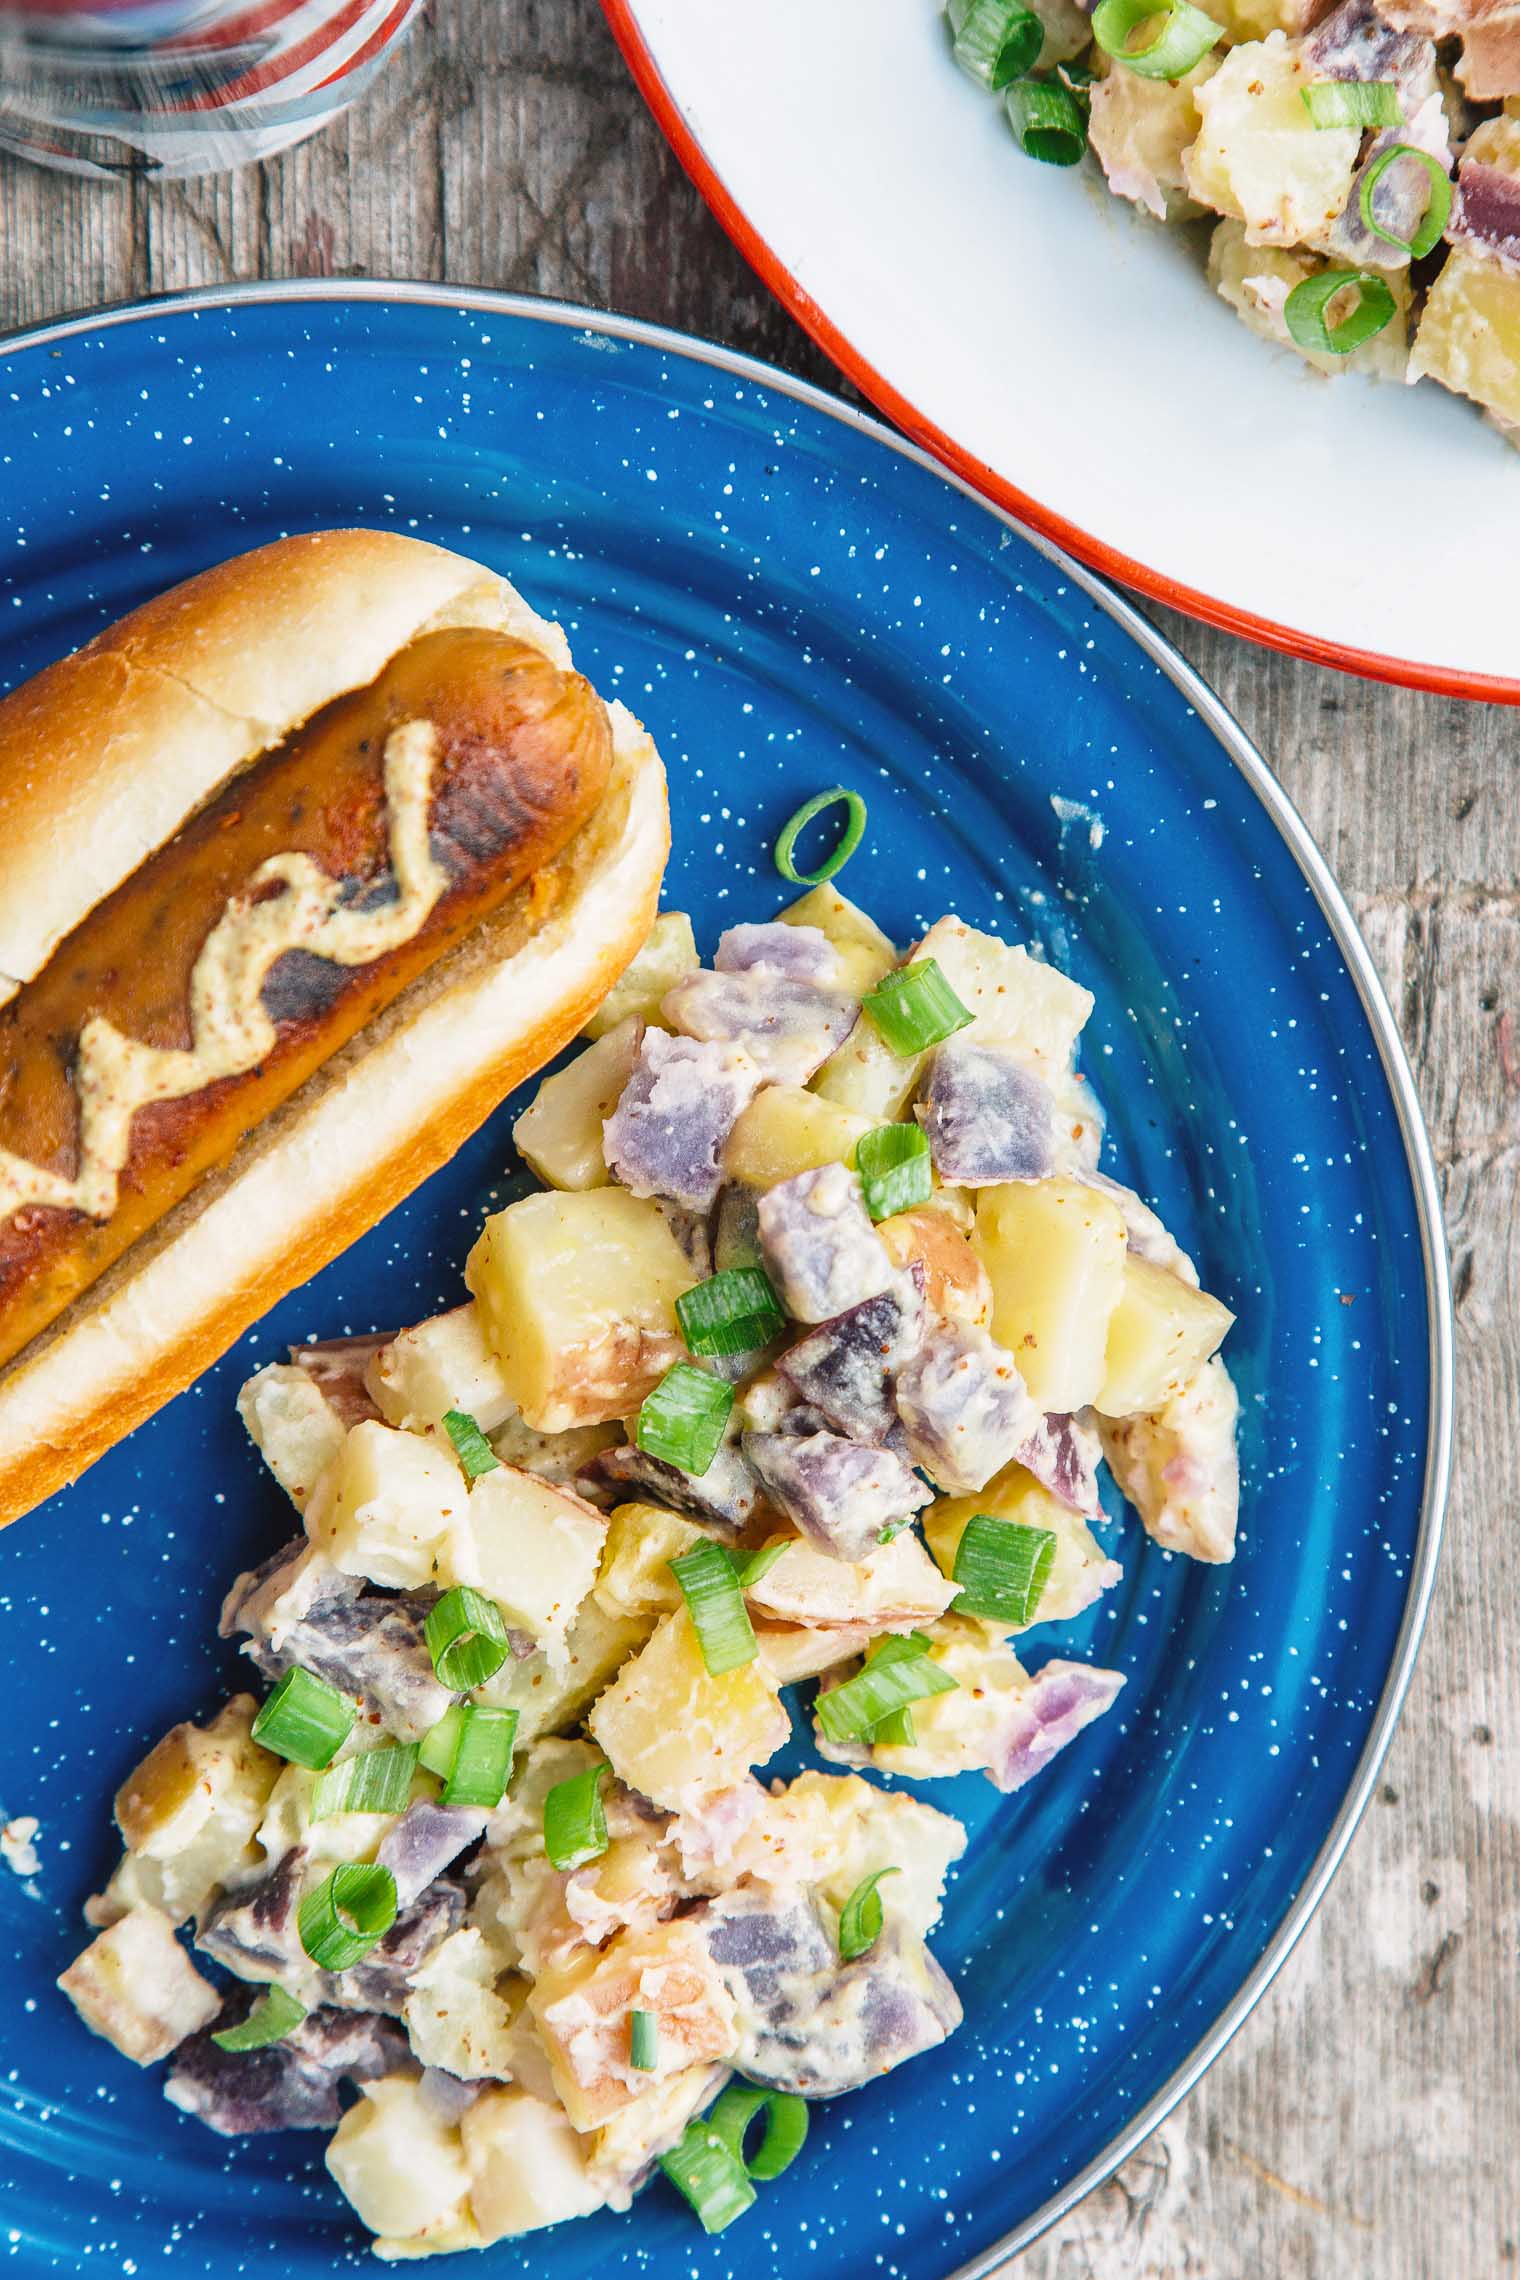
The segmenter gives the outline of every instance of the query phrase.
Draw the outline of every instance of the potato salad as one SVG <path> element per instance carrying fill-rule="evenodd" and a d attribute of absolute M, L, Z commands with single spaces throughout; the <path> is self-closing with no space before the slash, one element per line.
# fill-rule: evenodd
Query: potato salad
<path fill-rule="evenodd" d="M 1249 327 L 1326 373 L 1349 370 L 1406 383 L 1426 376 L 1475 401 L 1511 443 L 1520 439 L 1520 11 L 1474 0 L 1208 0 L 1208 12 L 1187 0 L 947 0 L 954 55 L 973 79 L 1002 98 L 1019 147 L 1034 160 L 1074 166 L 1091 146 L 1112 191 L 1163 223 L 1199 225 L 1210 283 Z"/>
<path fill-rule="evenodd" d="M 86 2024 L 141 2066 L 167 2061 L 166 2097 L 218 2134 L 321 2130 L 330 2175 L 385 2258 L 476 2248 L 630 2201 L 654 2177 L 713 2232 L 742 2217 L 804 2149 L 811 2110 L 942 2045 L 962 2007 L 930 1944 L 966 1833 L 952 1814 L 882 1778 L 975 1775 L 1014 1793 L 1116 1702 L 1124 1675 L 1064 1653 L 1060 1629 L 1121 1580 L 1120 1549 L 1098 1494 L 1103 1462 L 1156 1543 L 1204 1562 L 1233 1557 L 1238 1493 L 1234 1388 L 1217 1351 L 1232 1319 L 1142 1198 L 1098 1169 L 1103 1119 L 1075 1058 L 1091 995 L 1035 954 L 947 915 L 904 952 L 825 876 L 775 919 L 729 926 L 702 965 L 688 918 L 671 911 L 515 1126 L 516 1149 L 542 1185 L 488 1217 L 465 1261 L 466 1301 L 396 1334 L 301 1346 L 241 1388 L 240 1416 L 292 1507 L 291 1538 L 231 1585 L 220 1619 L 248 1681 L 211 1719 L 175 1727 L 121 1784 L 114 1813 L 126 1850 L 87 1914 L 95 1936 L 59 1982 Z M 815 1764 L 772 1779 L 794 1708 L 812 1725 Z"/>

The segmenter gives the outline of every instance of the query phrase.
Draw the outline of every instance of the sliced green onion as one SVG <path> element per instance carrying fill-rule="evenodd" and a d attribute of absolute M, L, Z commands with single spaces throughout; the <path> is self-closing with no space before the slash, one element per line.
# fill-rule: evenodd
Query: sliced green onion
<path fill-rule="evenodd" d="M 608 1832 L 600 1788 L 610 1768 L 603 1762 L 552 1786 L 544 1801 L 544 1843 L 547 1856 L 554 1868 L 567 1872 L 600 1856 L 608 1847 Z"/>
<path fill-rule="evenodd" d="M 1038 57 L 1045 36 L 1041 20 L 1018 0 L 948 0 L 947 13 L 953 35 L 953 56 L 957 64 L 989 92 L 997 93 L 1032 66 Z"/>
<path fill-rule="evenodd" d="M 863 1008 L 889 1049 L 905 1057 L 926 1049 L 969 1025 L 973 1017 L 955 993 L 932 957 L 889 972 L 862 1000 Z"/>
<path fill-rule="evenodd" d="M 465 1476 L 471 1481 L 500 1466 L 500 1462 L 474 1417 L 463 1411 L 451 1409 L 444 1413 L 443 1423 Z"/>
<path fill-rule="evenodd" d="M 1301 281 L 1288 295 L 1282 309 L 1290 336 L 1300 347 L 1314 352 L 1345 356 L 1375 337 L 1386 327 L 1396 312 L 1395 298 L 1386 282 L 1372 271 L 1330 269 Z M 1332 325 L 1327 318 L 1328 305 L 1346 288 L 1355 287 L 1360 297 L 1350 313 Z"/>
<path fill-rule="evenodd" d="M 785 824 L 778 839 L 774 859 L 779 873 L 790 882 L 810 888 L 832 879 L 858 849 L 866 828 L 867 812 L 864 800 L 855 792 L 837 786 L 820 793 L 803 803 Z M 846 821 L 836 845 L 820 866 L 809 873 L 797 870 L 792 856 L 799 834 L 818 816 L 841 801 L 847 809 Z"/>
<path fill-rule="evenodd" d="M 740 1267 L 718 1272 L 677 1298 L 674 1306 L 683 1337 L 691 1353 L 709 1358 L 751 1353 L 767 1344 L 784 1329 L 786 1317 L 768 1277 L 761 1267 Z"/>
<path fill-rule="evenodd" d="M 741 1590 L 747 1591 L 755 1587 L 774 1567 L 795 1539 L 783 1536 L 761 1547 L 737 1563 L 737 1574 Z"/>
<path fill-rule="evenodd" d="M 1042 163 L 1068 167 L 1079 163 L 1087 148 L 1087 129 L 1083 109 L 1070 88 L 1057 79 L 1020 78 L 1008 86 L 1004 97 L 1005 111 L 1025 156 Z"/>
<path fill-rule="evenodd" d="M 911 1707 L 904 1707 L 878 1722 L 871 1732 L 871 1747 L 885 1746 L 912 1747 L 916 1745 L 917 1735 Z"/>
<path fill-rule="evenodd" d="M 780 2176 L 800 2152 L 808 2134 L 809 2115 L 806 2101 L 799 2096 L 736 2082 L 725 2089 L 706 2117 L 707 2125 L 727 2146 L 756 2182 L 769 2182 Z M 763 2113 L 765 2131 L 753 2157 L 746 2159 L 743 2143 L 752 2122 Z"/>
<path fill-rule="evenodd" d="M 676 1363 L 643 1402 L 635 1422 L 634 1440 L 640 1449 L 697 1477 L 707 1472 L 723 1439 L 734 1399 L 733 1388 L 690 1363 Z"/>
<path fill-rule="evenodd" d="M 357 1715 L 356 1704 L 328 1683 L 296 1664 L 284 1673 L 255 1717 L 251 1730 L 253 1739 L 274 1754 L 309 1770 L 320 1771 L 326 1768 L 351 1731 Z"/>
<path fill-rule="evenodd" d="M 518 1717 L 516 1708 L 492 1708 L 474 1703 L 460 1706 L 463 1712 L 454 1755 L 441 1792 L 441 1804 L 494 1810 L 502 1802 L 511 1774 Z"/>
<path fill-rule="evenodd" d="M 419 1747 L 418 1760 L 421 1767 L 445 1781 L 452 1770 L 465 1720 L 467 1705 L 454 1703 L 427 1733 Z"/>
<path fill-rule="evenodd" d="M 707 1671 L 715 1677 L 755 1660 L 758 1650 L 735 1565 L 726 1548 L 708 1539 L 668 1562 L 684 1597 Z"/>
<path fill-rule="evenodd" d="M 241 2053 L 261 2048 L 284 2039 L 307 2017 L 306 2007 L 281 1986 L 274 1984 L 256 2001 L 243 2021 L 236 2025 L 213 2033 L 209 2039 L 227 2053 Z"/>
<path fill-rule="evenodd" d="M 496 1602 L 469 1586 L 454 1586 L 428 1611 L 423 1629 L 437 1678 L 452 1691 L 464 1691 L 487 1681 L 507 1659 L 510 1651 L 507 1624 Z"/>
<path fill-rule="evenodd" d="M 884 1877 L 901 1872 L 896 1866 L 886 1866 L 863 1879 L 850 1894 L 841 1913 L 838 1932 L 839 1953 L 845 1961 L 853 1960 L 870 1949 L 880 1935 L 883 1925 L 883 1909 L 878 1887 Z"/>
<path fill-rule="evenodd" d="M 390 1869 L 378 1863 L 347 1862 L 339 1865 L 312 1891 L 302 1897 L 297 1914 L 299 1936 L 304 1953 L 320 1970 L 341 1972 L 360 1961 L 394 1924 L 398 1906 L 396 1882 Z"/>
<path fill-rule="evenodd" d="M 874 1655 L 855 1675 L 817 1697 L 817 1722 L 827 1739 L 839 1743 L 871 1737 L 879 1723 L 912 1702 L 953 1691 L 959 1683 L 930 1658 L 922 1634 L 912 1634 L 922 1642 L 915 1651 Z"/>
<path fill-rule="evenodd" d="M 345 1812 L 399 1813 L 407 1806 L 419 1752 L 416 1744 L 387 1744 L 337 1762 L 321 1774 L 313 1790 L 309 1815 L 314 1822 Z"/>
<path fill-rule="evenodd" d="M 660 2168 L 693 2208 L 707 2233 L 718 2234 L 752 2206 L 757 2197 L 753 2184 L 726 2142 L 701 2118 L 688 2124 L 679 2143 L 660 2159 Z"/>
<path fill-rule="evenodd" d="M 648 2011 L 636 2009 L 631 2013 L 629 2066 L 636 2071 L 654 2071 L 658 2065 L 659 2039 L 657 2015 Z"/>
<path fill-rule="evenodd" d="M 1092 15 L 1092 33 L 1099 47 L 1122 66 L 1145 78 L 1178 80 L 1195 67 L 1223 36 L 1224 27 L 1186 0 L 1172 0 L 1158 7 L 1155 0 L 1100 0 Z M 1156 27 L 1151 37 L 1136 48 L 1130 44 L 1135 33 L 1150 24 Z"/>
<path fill-rule="evenodd" d="M 871 1729 L 870 1742 L 873 1747 L 882 1745 L 908 1747 L 916 1746 L 917 1736 L 911 1708 L 904 1706 L 882 1719 Z M 929 1643 L 923 1634 L 915 1632 L 905 1635 L 890 1635 L 875 1642 L 868 1650 L 865 1658 L 867 1665 L 885 1660 L 889 1662 L 911 1659 L 924 1653 Z M 888 1531 L 882 1531 L 883 1538 L 888 1538 Z"/>
<path fill-rule="evenodd" d="M 879 1221 L 928 1201 L 932 1192 L 931 1158 L 927 1136 L 920 1126 L 898 1123 L 880 1126 L 862 1135 L 856 1144 L 855 1161 L 862 1183 L 866 1207 L 873 1221 Z"/>
<path fill-rule="evenodd" d="M 1050 1574 L 1057 1542 L 1054 1532 L 978 1513 L 968 1520 L 957 1547 L 951 1579 L 962 1587 L 954 1612 L 995 1622 L 1023 1625 L 1032 1621 Z"/>
<path fill-rule="evenodd" d="M 1301 96 L 1315 129 L 1384 127 L 1400 123 L 1403 115 L 1397 85 L 1393 82 L 1370 82 L 1318 81 L 1301 88 Z"/>
<path fill-rule="evenodd" d="M 1359 192 L 1359 207 L 1362 221 L 1374 236 L 1419 260 L 1430 253 L 1440 241 L 1449 219 L 1453 197 L 1453 184 L 1440 162 L 1429 152 L 1407 144 L 1396 144 L 1378 156 L 1362 175 Z M 1407 240 L 1381 226 L 1372 210 L 1372 193 L 1389 168 L 1403 159 L 1416 160 L 1426 171 L 1431 191 L 1425 214 L 1414 236 Z"/>

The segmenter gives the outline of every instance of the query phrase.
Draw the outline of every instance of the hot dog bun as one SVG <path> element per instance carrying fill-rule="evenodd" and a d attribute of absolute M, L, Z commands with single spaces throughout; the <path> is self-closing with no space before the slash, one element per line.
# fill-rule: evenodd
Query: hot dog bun
<path fill-rule="evenodd" d="M 533 673 L 536 654 L 580 725 L 561 770 L 545 765 L 539 705 L 531 770 L 498 751 L 522 810 L 492 907 L 370 1016 L 102 1275 L 0 1369 L 0 1526 L 29 1509 L 187 1384 L 281 1294 L 316 1271 L 443 1162 L 507 1092 L 577 1031 L 642 941 L 653 919 L 669 836 L 663 772 L 652 741 L 620 704 L 602 707 L 573 673 L 564 636 L 482 565 L 393 533 L 349 531 L 286 540 L 224 565 L 153 602 L 0 704 L 0 1024 L 21 1021 L 29 985 L 50 986 L 112 905 L 128 905 L 138 872 L 161 878 L 221 800 L 235 830 L 246 804 L 228 790 L 290 761 L 346 692 L 364 692 L 447 628 L 477 627 L 502 636 L 503 670 Z M 395 879 L 344 910 L 384 910 L 406 900 Z M 446 844 L 435 895 L 456 878 Z M 144 1042 L 178 1050 L 191 1040 L 186 1032 Z M 134 1135 L 163 1112 L 137 1109 Z M 243 897 L 245 910 L 283 884 Z"/>

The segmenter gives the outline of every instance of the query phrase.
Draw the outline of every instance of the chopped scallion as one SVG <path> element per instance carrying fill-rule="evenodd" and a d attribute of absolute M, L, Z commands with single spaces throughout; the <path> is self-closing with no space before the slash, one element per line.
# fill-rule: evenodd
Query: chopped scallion
<path fill-rule="evenodd" d="M 441 1804 L 494 1810 L 501 1803 L 511 1776 L 518 1715 L 516 1708 L 493 1708 L 473 1703 L 459 1706 L 463 1712 L 451 1763 L 441 1792 Z"/>
<path fill-rule="evenodd" d="M 1015 79 L 1006 89 L 1004 103 L 1009 122 L 1025 155 L 1041 163 L 1068 167 L 1079 163 L 1087 148 L 1087 125 L 1083 109 L 1073 91 L 1059 79 L 1028 78 Z"/>
<path fill-rule="evenodd" d="M 630 2015 L 630 2068 L 639 2071 L 653 2071 L 658 2067 L 659 2049 L 658 2019 L 655 2013 L 636 2008 Z"/>
<path fill-rule="evenodd" d="M 1370 82 L 1314 81 L 1300 89 L 1303 102 L 1316 129 L 1384 127 L 1400 123 L 1403 115 L 1396 82 Z"/>
<path fill-rule="evenodd" d="M 929 1201 L 932 1191 L 932 1172 L 927 1134 L 916 1124 L 893 1123 L 877 1127 L 861 1136 L 854 1151 L 869 1216 L 877 1222 Z"/>
<path fill-rule="evenodd" d="M 847 1961 L 853 1960 L 870 1949 L 880 1935 L 883 1925 L 883 1909 L 878 1887 L 882 1878 L 900 1872 L 895 1866 L 886 1866 L 863 1879 L 850 1894 L 840 1914 L 838 1937 L 840 1956 Z"/>
<path fill-rule="evenodd" d="M 1329 269 L 1301 281 L 1287 296 L 1282 309 L 1290 336 L 1302 348 L 1314 352 L 1345 356 L 1378 335 L 1396 315 L 1396 300 L 1384 279 L 1368 270 Z M 1348 313 L 1332 324 L 1328 314 L 1330 306 L 1341 294 L 1354 287 L 1358 297 Z"/>
<path fill-rule="evenodd" d="M 451 1706 L 429 1731 L 419 1747 L 419 1764 L 442 1781 L 446 1779 L 452 1770 L 468 1705 L 455 1703 Z"/>
<path fill-rule="evenodd" d="M 428 1611 L 424 1626 L 426 1642 L 438 1679 L 452 1691 L 465 1691 L 488 1680 L 506 1660 L 510 1651 L 507 1625 L 497 1602 L 468 1586 L 454 1586 Z"/>
<path fill-rule="evenodd" d="M 810 888 L 832 879 L 857 850 L 864 835 L 868 811 L 863 800 L 856 792 L 837 786 L 813 796 L 796 810 L 781 830 L 775 849 L 776 868 L 787 881 Z M 843 803 L 847 812 L 843 829 L 832 851 L 815 870 L 807 873 L 796 868 L 793 854 L 799 834 L 818 816 L 837 803 Z"/>
<path fill-rule="evenodd" d="M 281 2040 L 291 2033 L 307 2015 L 305 2006 L 281 1986 L 272 1983 L 253 2005 L 244 2019 L 238 2025 L 211 2033 L 210 2040 L 226 2053 L 241 2053 L 259 2049 Z"/>
<path fill-rule="evenodd" d="M 309 1770 L 320 1771 L 326 1768 L 353 1728 L 357 1713 L 355 1704 L 327 1682 L 295 1664 L 283 1674 L 253 1721 L 252 1738 L 270 1752 Z"/>
<path fill-rule="evenodd" d="M 951 1579 L 962 1587 L 954 1612 L 998 1623 L 1024 1625 L 1033 1621 L 1051 1571 L 1057 1543 L 1055 1533 L 982 1513 L 969 1518 L 956 1550 Z"/>
<path fill-rule="evenodd" d="M 725 2089 L 705 2118 L 710 2129 L 719 2136 L 756 2182 L 769 2182 L 780 2176 L 800 2151 L 807 2137 L 809 2117 L 806 2101 L 799 2096 L 736 2082 Z M 752 2158 L 745 2158 L 744 2141 L 754 2120 L 764 2114 L 764 2134 Z"/>
<path fill-rule="evenodd" d="M 738 1580 L 742 1591 L 747 1591 L 755 1587 L 774 1567 L 795 1539 L 782 1536 L 761 1547 L 737 1563 Z"/>
<path fill-rule="evenodd" d="M 690 1615 L 706 1669 L 714 1677 L 754 1661 L 758 1651 L 735 1565 L 725 1547 L 707 1539 L 669 1562 Z"/>
<path fill-rule="evenodd" d="M 1223 36 L 1224 27 L 1186 0 L 1112 0 L 1100 0 L 1092 15 L 1093 35 L 1098 46 L 1119 64 L 1141 77 L 1176 81 L 1195 67 Z M 1151 37 L 1134 46 L 1135 35 L 1152 26 Z"/>
<path fill-rule="evenodd" d="M 638 1448 L 697 1477 L 707 1472 L 721 1444 L 734 1401 L 733 1388 L 691 1363 L 676 1363 L 643 1402 L 636 1418 L 634 1436 Z"/>
<path fill-rule="evenodd" d="M 1359 190 L 1359 208 L 1362 221 L 1372 234 L 1414 258 L 1419 260 L 1434 250 L 1445 230 L 1453 203 L 1453 185 L 1442 163 L 1429 152 L 1407 144 L 1396 144 L 1380 154 L 1362 174 Z M 1373 211 L 1373 196 L 1378 184 L 1391 167 L 1404 160 L 1415 161 L 1425 169 L 1429 184 L 1429 197 L 1424 216 L 1413 237 L 1406 239 L 1380 224 Z"/>
<path fill-rule="evenodd" d="M 547 1856 L 554 1868 L 567 1872 L 600 1856 L 608 1847 L 608 1831 L 600 1790 L 609 1769 L 604 1762 L 553 1785 L 544 1801 L 544 1843 Z"/>
<path fill-rule="evenodd" d="M 676 1299 L 676 1313 L 684 1340 L 693 1355 L 721 1357 L 751 1353 L 768 1344 L 785 1326 L 785 1316 L 767 1274 L 759 1267 L 740 1267 L 718 1272 Z"/>
<path fill-rule="evenodd" d="M 660 2159 L 660 2167 L 692 2207 L 708 2234 L 719 2233 L 751 2207 L 758 2196 L 743 2166 L 726 2143 L 704 2119 L 689 2122 L 679 2143 Z"/>
<path fill-rule="evenodd" d="M 819 1727 L 829 1741 L 840 1742 L 869 1738 L 880 1722 L 912 1702 L 955 1690 L 957 1681 L 929 1656 L 925 1640 L 915 1650 L 875 1654 L 856 1674 L 818 1696 L 816 1708 Z"/>
<path fill-rule="evenodd" d="M 948 0 L 947 12 L 953 36 L 953 56 L 957 64 L 989 92 L 998 93 L 1037 61 L 1045 33 L 1040 18 L 1018 0 Z"/>
<path fill-rule="evenodd" d="M 873 1748 L 881 1745 L 908 1747 L 916 1745 L 917 1736 L 911 1708 L 904 1706 L 879 1721 L 871 1730 L 869 1739 Z M 923 1634 L 915 1632 L 905 1635 L 890 1635 L 875 1642 L 867 1651 L 866 1663 L 900 1661 L 924 1654 L 928 1643 Z"/>
<path fill-rule="evenodd" d="M 297 1911 L 298 1934 L 305 1954 L 322 1971 L 343 1971 L 360 1961 L 394 1924 L 398 1905 L 396 1881 L 390 1869 L 376 1862 L 345 1862 L 336 1867 L 317 1887 L 302 1898 Z"/>
<path fill-rule="evenodd" d="M 500 1462 L 474 1417 L 463 1411 L 451 1409 L 444 1413 L 443 1423 L 465 1476 L 471 1481 L 492 1470 L 499 1469 Z"/>
<path fill-rule="evenodd" d="M 862 1007 L 890 1050 L 906 1057 L 922 1051 L 969 1025 L 973 1017 L 955 993 L 932 957 L 889 972 L 862 1000 Z"/>
<path fill-rule="evenodd" d="M 391 1814 L 402 1812 L 409 1801 L 412 1779 L 418 1760 L 418 1745 L 387 1744 L 336 1762 L 320 1775 L 312 1794 L 310 1813 L 313 1822 L 341 1813 L 360 1812 Z"/>

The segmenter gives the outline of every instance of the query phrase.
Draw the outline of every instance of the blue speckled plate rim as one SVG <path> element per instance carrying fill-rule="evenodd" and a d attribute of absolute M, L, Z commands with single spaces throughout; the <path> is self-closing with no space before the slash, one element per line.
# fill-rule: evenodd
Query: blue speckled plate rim
<path fill-rule="evenodd" d="M 1426 1462 L 1419 1534 L 1399 1636 L 1364 1750 L 1334 1822 L 1298 1894 L 1252 1970 L 1179 2068 L 1087 2167 L 982 2255 L 956 2268 L 945 2280 L 986 2280 L 1115 2172 L 1191 2089 L 1248 2017 L 1295 1945 L 1329 1885 L 1369 1799 L 1410 1684 L 1434 1586 L 1452 1463 L 1454 1322 L 1439 1186 L 1414 1080 L 1388 1000 L 1349 906 L 1306 826 L 1260 753 L 1206 682 L 1137 610 L 1102 580 L 880 422 L 808 382 L 700 336 L 570 303 L 496 290 L 416 281 L 346 278 L 255 281 L 105 305 L 49 324 L 0 335 L 0 358 L 173 312 L 222 310 L 252 304 L 420 304 L 472 310 L 606 336 L 705 364 L 782 396 L 862 434 L 935 478 L 1042 555 L 1110 617 L 1168 678 L 1206 724 L 1256 797 L 1301 870 L 1353 979 L 1391 1090 L 1417 1207 L 1428 1311 L 1429 1385 Z"/>

